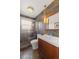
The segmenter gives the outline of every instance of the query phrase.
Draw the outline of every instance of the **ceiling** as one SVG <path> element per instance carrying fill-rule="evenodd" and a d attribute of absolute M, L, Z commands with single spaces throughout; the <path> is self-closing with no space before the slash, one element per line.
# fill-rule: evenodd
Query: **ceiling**
<path fill-rule="evenodd" d="M 55 0 L 20 0 L 20 6 L 21 4 L 20 8 L 20 12 L 21 14 L 29 17 L 34 18 L 37 16 L 45 9 L 44 6 L 45 4 L 48 8 L 48 4 L 49 5 Z M 27 9 L 28 7 L 32 7 L 33 8 L 33 12 L 29 12 Z"/>

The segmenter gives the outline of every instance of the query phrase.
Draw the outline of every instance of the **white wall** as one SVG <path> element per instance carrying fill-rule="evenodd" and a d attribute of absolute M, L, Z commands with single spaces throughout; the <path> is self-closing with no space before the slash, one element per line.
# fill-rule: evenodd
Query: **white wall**
<path fill-rule="evenodd" d="M 49 17 L 49 29 L 55 29 L 54 23 L 59 22 L 59 13 L 57 13 Z"/>

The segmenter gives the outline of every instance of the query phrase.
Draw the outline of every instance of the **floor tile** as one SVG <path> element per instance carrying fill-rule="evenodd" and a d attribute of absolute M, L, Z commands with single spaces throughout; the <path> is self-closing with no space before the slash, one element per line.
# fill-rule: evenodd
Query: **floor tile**
<path fill-rule="evenodd" d="M 34 51 L 30 46 L 29 48 L 25 50 L 20 52 L 20 59 L 40 59 L 39 56 L 38 51 Z"/>

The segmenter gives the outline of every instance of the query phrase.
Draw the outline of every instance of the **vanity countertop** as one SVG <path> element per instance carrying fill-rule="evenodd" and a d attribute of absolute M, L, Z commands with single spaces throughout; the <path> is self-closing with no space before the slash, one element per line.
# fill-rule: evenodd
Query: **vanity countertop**
<path fill-rule="evenodd" d="M 59 47 L 59 38 L 57 37 L 45 34 L 44 35 L 38 34 L 37 33 L 37 38 L 39 38 L 47 42 L 52 45 L 57 46 L 55 47 Z"/>

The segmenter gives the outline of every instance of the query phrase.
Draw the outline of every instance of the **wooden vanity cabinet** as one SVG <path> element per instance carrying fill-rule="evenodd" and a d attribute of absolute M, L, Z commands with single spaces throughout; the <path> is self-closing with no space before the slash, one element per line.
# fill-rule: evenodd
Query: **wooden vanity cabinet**
<path fill-rule="evenodd" d="M 59 59 L 59 48 L 54 46 L 55 45 L 52 45 L 44 41 L 39 38 L 38 41 L 38 50 L 41 57 L 45 59 Z"/>

